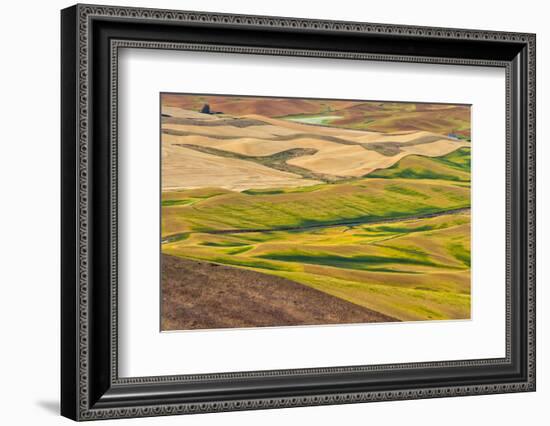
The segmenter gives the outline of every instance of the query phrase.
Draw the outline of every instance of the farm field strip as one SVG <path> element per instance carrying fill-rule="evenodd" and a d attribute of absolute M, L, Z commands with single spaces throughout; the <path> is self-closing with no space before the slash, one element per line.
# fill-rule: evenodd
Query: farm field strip
<path fill-rule="evenodd" d="M 445 211 L 467 208 L 471 205 L 469 188 L 460 186 L 453 182 L 428 179 L 424 180 L 390 179 L 380 178 L 333 184 L 317 185 L 295 192 L 282 189 L 255 193 L 229 192 L 188 204 L 189 197 L 187 191 L 167 192 L 163 193 L 163 197 L 170 197 L 172 205 L 163 207 L 162 232 L 163 237 L 178 233 L 196 231 L 207 232 L 231 229 L 282 229 L 337 225 L 343 223 L 368 222 L 431 214 Z"/>
<path fill-rule="evenodd" d="M 466 208 L 462 208 L 446 210 L 430 213 L 425 213 L 412 216 L 407 216 L 374 220 L 367 218 L 362 221 L 339 222 L 335 223 L 306 225 L 299 227 L 283 227 L 263 229 L 262 228 L 254 229 L 223 229 L 207 231 L 203 231 L 204 233 L 211 234 L 238 234 L 264 232 L 295 231 L 301 231 L 318 229 L 323 228 L 336 228 L 344 226 L 352 227 L 364 224 L 380 224 L 398 222 L 408 220 L 412 220 L 430 218 L 445 215 L 459 213 L 469 213 L 471 208 L 467 207 Z M 190 201 L 182 204 L 187 205 L 191 205 L 198 201 Z M 177 203 L 165 204 L 166 206 L 181 204 Z M 168 240 L 171 236 L 167 236 Z"/>
<path fill-rule="evenodd" d="M 207 120 L 201 125 L 192 125 L 197 121 L 186 119 L 186 125 L 168 122 L 163 124 L 163 141 L 166 146 L 174 145 L 224 158 L 231 158 L 256 162 L 263 164 L 271 156 L 283 157 L 285 152 L 302 150 L 302 154 L 286 158 L 274 169 L 292 172 L 307 178 L 331 181 L 348 177 L 360 177 L 379 169 L 383 169 L 391 166 L 401 159 L 410 155 L 441 156 L 465 146 L 469 146 L 469 142 L 422 131 L 396 135 L 387 135 L 355 130 L 350 135 L 340 129 L 338 134 L 326 133 L 332 129 L 314 125 L 301 125 L 306 128 L 293 129 L 283 120 L 269 119 L 269 122 L 262 122 L 259 117 L 254 117 L 250 126 L 251 118 L 220 118 L 213 120 Z M 183 152 L 172 151 L 168 161 L 175 161 Z M 176 118 L 181 122 L 185 119 Z"/>
<path fill-rule="evenodd" d="M 192 233 L 184 240 L 163 244 L 163 253 L 253 270 L 286 278 L 312 287 L 348 301 L 401 320 L 465 318 L 469 315 L 469 238 L 462 235 L 469 227 L 469 215 L 464 212 L 424 219 L 410 220 L 388 224 L 366 225 L 325 229 L 303 232 L 263 232 L 233 235 L 215 235 L 203 233 Z M 426 310 L 415 311 L 419 296 L 426 300 L 421 304 L 432 313 L 426 316 Z M 396 297 L 390 307 L 387 299 L 391 293 Z"/>

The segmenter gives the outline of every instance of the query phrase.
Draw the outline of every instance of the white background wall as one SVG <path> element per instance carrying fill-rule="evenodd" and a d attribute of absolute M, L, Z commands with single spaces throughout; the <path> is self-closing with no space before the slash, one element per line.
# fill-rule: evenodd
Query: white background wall
<path fill-rule="evenodd" d="M 2 200 L 0 207 L 0 386 L 1 423 L 8 425 L 40 425 L 69 424 L 68 420 L 58 416 L 59 392 L 59 165 L 59 9 L 69 6 L 70 2 L 58 0 L 46 1 L 13 1 L 2 4 L 0 86 L 0 180 Z M 521 424 L 527 420 L 536 425 L 548 424 L 550 396 L 549 344 L 550 340 L 550 293 L 546 287 L 550 276 L 550 231 L 546 217 L 550 217 L 550 197 L 544 193 L 545 185 L 550 185 L 550 171 L 544 161 L 550 159 L 550 149 L 547 143 L 550 133 L 545 119 L 550 113 L 548 82 L 550 74 L 550 34 L 544 2 L 539 0 L 510 1 L 506 0 L 445 2 L 424 0 L 408 1 L 363 2 L 355 0 L 319 1 L 279 0 L 266 2 L 249 0 L 212 0 L 106 1 L 102 4 L 120 4 L 136 6 L 390 23 L 532 32 L 537 32 L 538 166 L 538 389 L 536 393 L 306 408 L 148 419 L 118 420 L 119 424 L 248 425 L 312 424 L 431 425 L 461 426 L 486 422 L 502 425 Z"/>

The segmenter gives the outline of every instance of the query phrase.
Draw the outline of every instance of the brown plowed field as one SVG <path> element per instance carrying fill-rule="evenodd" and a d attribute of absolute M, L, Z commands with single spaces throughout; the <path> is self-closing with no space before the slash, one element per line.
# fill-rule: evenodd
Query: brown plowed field
<path fill-rule="evenodd" d="M 161 327 L 162 331 L 175 330 L 233 328 L 275 326 L 337 324 L 383 322 L 392 322 L 396 319 L 348 302 L 286 279 L 249 270 L 225 266 L 202 261 L 189 260 L 162 254 L 162 310 Z"/>

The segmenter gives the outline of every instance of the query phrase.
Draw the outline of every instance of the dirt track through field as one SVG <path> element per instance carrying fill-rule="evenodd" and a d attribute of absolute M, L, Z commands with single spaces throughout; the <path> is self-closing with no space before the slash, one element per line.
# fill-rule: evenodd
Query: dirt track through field
<path fill-rule="evenodd" d="M 225 266 L 202 261 L 195 261 L 162 254 L 162 310 L 161 327 L 163 331 L 174 330 L 235 328 L 273 326 L 336 324 L 382 322 L 394 322 L 396 319 L 343 300 L 306 286 L 286 279 L 249 270 Z"/>

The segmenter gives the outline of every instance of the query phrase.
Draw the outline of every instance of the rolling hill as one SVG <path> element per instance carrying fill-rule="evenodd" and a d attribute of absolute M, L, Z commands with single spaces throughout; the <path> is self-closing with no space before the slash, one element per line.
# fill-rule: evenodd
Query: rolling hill
<path fill-rule="evenodd" d="M 200 111 L 204 104 L 208 104 L 213 111 L 229 115 L 240 116 L 254 114 L 272 118 L 281 118 L 306 122 L 311 120 L 323 122 L 322 117 L 331 117 L 323 123 L 340 128 L 368 130 L 379 132 L 428 131 L 443 135 L 454 134 L 470 140 L 470 105 L 403 102 L 339 100 L 292 98 L 260 97 L 213 95 L 187 95 L 164 93 L 161 100 L 165 107 L 196 111 Z"/>
<path fill-rule="evenodd" d="M 201 186 L 216 186 L 239 191 L 255 188 L 308 186 L 323 182 L 363 177 L 377 170 L 388 168 L 409 155 L 420 155 L 428 157 L 438 157 L 468 146 L 468 141 L 423 131 L 392 134 L 330 127 L 301 123 L 254 114 L 237 117 L 224 114 L 207 114 L 170 107 L 162 107 L 162 146 L 163 188 L 172 190 L 193 188 Z"/>

